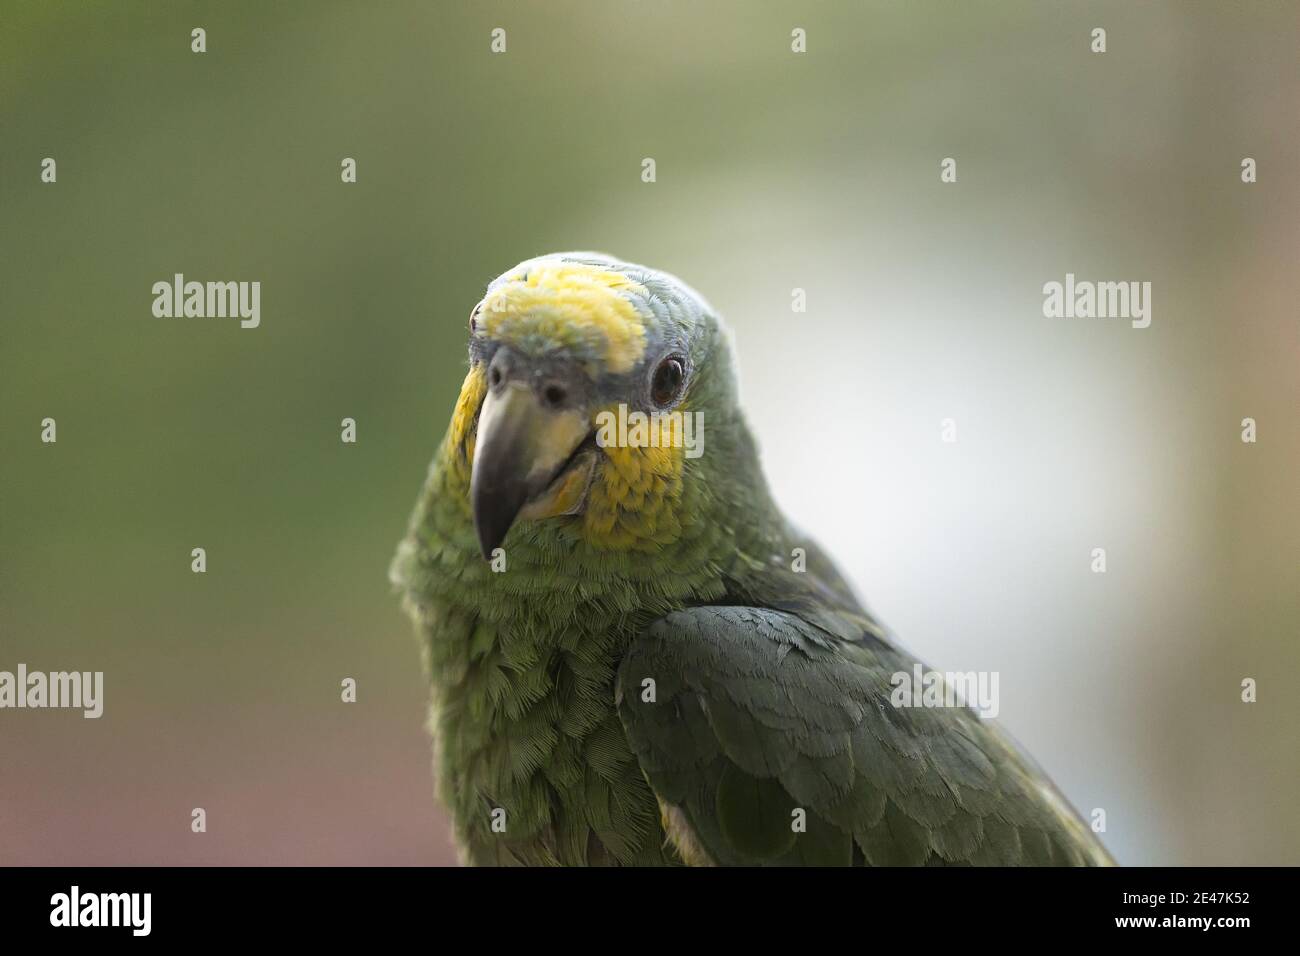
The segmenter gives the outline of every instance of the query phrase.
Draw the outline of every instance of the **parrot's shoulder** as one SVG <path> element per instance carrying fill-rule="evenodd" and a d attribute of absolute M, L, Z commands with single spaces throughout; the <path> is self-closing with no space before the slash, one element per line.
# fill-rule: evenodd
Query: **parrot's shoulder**
<path fill-rule="evenodd" d="M 616 705 L 632 749 L 660 804 L 666 832 L 686 860 L 724 864 L 1108 864 L 1104 849 L 1046 778 L 997 727 L 963 707 L 901 708 L 891 704 L 892 675 L 911 670 L 916 661 L 867 629 L 850 641 L 790 609 L 732 605 L 692 607 L 665 615 L 642 631 L 622 658 L 616 682 Z"/>

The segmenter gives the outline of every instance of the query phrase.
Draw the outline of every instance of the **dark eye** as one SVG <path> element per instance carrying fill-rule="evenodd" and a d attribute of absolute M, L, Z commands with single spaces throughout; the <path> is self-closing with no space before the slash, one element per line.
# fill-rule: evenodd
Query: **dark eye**
<path fill-rule="evenodd" d="M 662 361 L 656 369 L 651 384 L 651 397 L 657 405 L 664 406 L 669 404 L 679 396 L 683 385 L 685 374 L 682 360 L 675 355 Z"/>
<path fill-rule="evenodd" d="M 482 310 L 482 304 L 480 303 L 472 310 L 469 322 L 469 326 L 471 333 L 477 332 L 477 319 Z"/>

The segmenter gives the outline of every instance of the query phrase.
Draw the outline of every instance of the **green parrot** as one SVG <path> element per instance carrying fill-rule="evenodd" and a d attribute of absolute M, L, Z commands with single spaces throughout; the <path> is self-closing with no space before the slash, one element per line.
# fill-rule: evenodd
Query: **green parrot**
<path fill-rule="evenodd" d="M 738 400 L 730 336 L 703 297 L 671 275 L 595 253 L 563 253 L 527 260 L 495 280 L 469 317 L 469 372 L 389 573 L 417 627 L 429 680 L 437 794 L 450 811 L 461 859 L 475 865 L 945 865 L 1104 865 L 1112 862 L 1102 845 L 1040 770 L 1006 735 L 965 707 L 896 707 L 894 675 L 912 673 L 917 662 L 869 615 L 828 557 L 786 520 L 773 502 Z"/>

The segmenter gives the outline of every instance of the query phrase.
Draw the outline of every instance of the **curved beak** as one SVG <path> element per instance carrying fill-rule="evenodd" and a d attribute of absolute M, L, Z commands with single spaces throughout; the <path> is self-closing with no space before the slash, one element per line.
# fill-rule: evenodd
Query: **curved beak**
<path fill-rule="evenodd" d="M 576 409 L 551 409 L 544 407 L 532 390 L 520 383 L 513 382 L 487 394 L 480 412 L 473 458 L 470 497 L 477 536 L 484 557 L 490 559 L 525 506 L 545 492 L 570 463 L 591 430 L 586 416 Z"/>

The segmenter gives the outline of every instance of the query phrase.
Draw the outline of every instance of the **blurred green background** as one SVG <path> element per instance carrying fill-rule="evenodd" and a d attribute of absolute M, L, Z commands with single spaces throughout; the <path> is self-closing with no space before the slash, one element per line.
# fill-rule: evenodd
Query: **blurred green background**
<path fill-rule="evenodd" d="M 0 711 L 0 863 L 445 863 L 454 859 L 432 791 L 418 648 L 386 582 L 386 567 L 461 383 L 467 315 L 487 281 L 522 259 L 551 250 L 597 249 L 676 272 L 712 300 L 735 328 L 745 398 L 774 489 L 792 517 L 828 545 L 879 615 L 934 667 L 1000 671 L 1003 719 L 1082 810 L 1107 810 L 1107 843 L 1123 863 L 1300 863 L 1300 705 L 1297 382 L 1299 33 L 1296 4 L 831 2 L 120 3 L 4 1 L 0 46 L 0 482 L 0 669 L 104 670 L 106 715 L 96 722 L 67 711 Z M 1041 286 L 1065 276 L 1153 282 L 1153 324 L 1043 318 Z M 261 328 L 221 320 L 153 318 L 151 285 L 181 271 L 188 279 L 261 281 Z M 958 183 L 939 184 L 939 160 L 957 158 Z M 1244 416 L 1260 422 L 1257 445 L 1238 441 Z M 208 573 L 190 573 L 190 548 L 207 548 Z M 1237 700 L 1245 676 L 1259 680 L 1259 703 Z M 1259 183 L 1240 183 L 1242 157 L 1259 161 Z M 1089 52 L 1092 27 L 1108 29 L 1108 53 Z M 359 422 L 356 446 L 339 442 L 342 417 Z M 208 833 L 190 833 L 190 808 L 207 809 Z M 507 53 L 489 54 L 491 28 L 507 29 Z M 341 158 L 357 158 L 358 183 L 340 183 Z M 791 28 L 807 29 L 808 53 L 790 53 Z M 339 702 L 342 678 L 358 680 L 358 703 Z M 57 159 L 58 184 L 40 183 L 42 158 Z M 1096 546 L 1108 548 L 1108 574 L 1088 570 Z M 39 442 L 44 417 L 58 420 L 58 444 Z M 794 287 L 807 289 L 808 313 L 790 313 Z M 658 182 L 641 183 L 641 158 L 656 159 Z M 192 28 L 207 30 L 207 53 L 190 52 Z M 945 417 L 957 421 L 958 443 L 938 441 Z"/>

